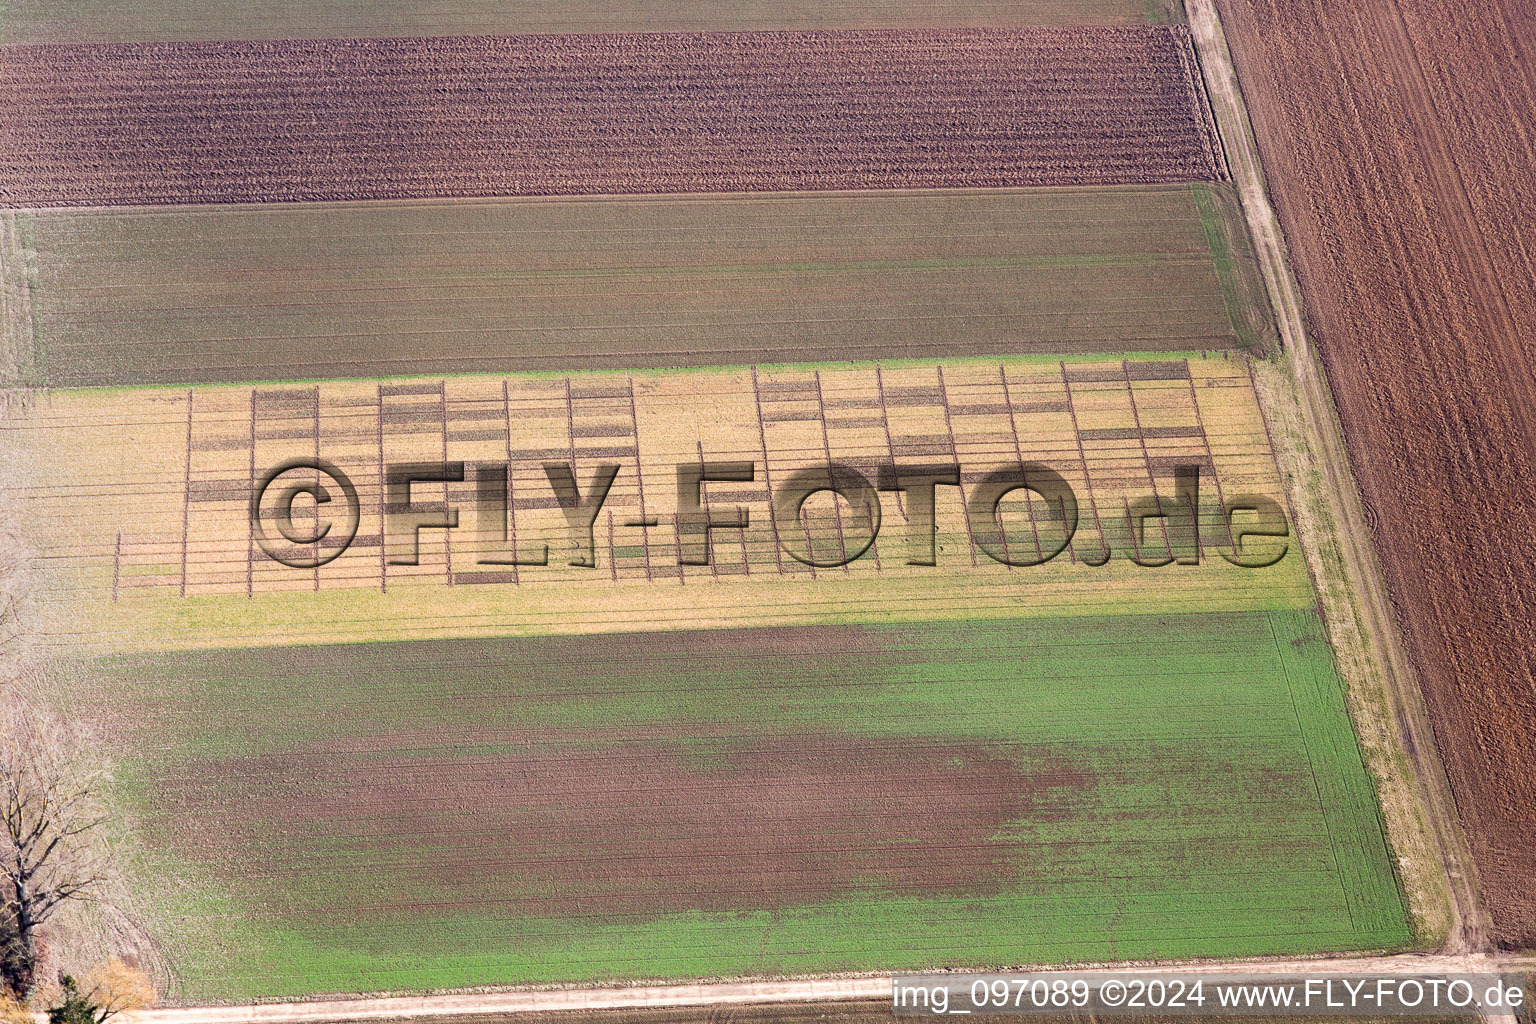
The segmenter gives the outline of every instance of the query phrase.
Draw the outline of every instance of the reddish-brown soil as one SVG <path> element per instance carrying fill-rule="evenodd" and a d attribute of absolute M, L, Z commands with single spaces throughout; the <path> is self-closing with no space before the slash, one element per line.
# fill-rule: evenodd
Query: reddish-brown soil
<path fill-rule="evenodd" d="M 423 735 L 381 737 L 366 749 L 264 757 L 191 767 L 164 785 L 160 822 L 178 835 L 182 848 L 202 848 L 214 859 L 249 863 L 254 851 L 276 872 L 319 873 L 331 910 L 361 914 L 385 910 L 400 903 L 506 904 L 525 914 L 653 915 L 659 910 L 771 908 L 865 891 L 987 894 L 1018 880 L 1018 845 L 998 835 L 1017 820 L 1056 821 L 1091 777 L 1067 768 L 1027 773 L 1001 749 L 938 741 L 870 741 L 806 734 L 768 735 L 755 742 L 735 737 L 679 736 L 674 732 L 651 741 L 602 741 L 589 734 L 485 737 L 484 742 L 512 748 L 504 756 L 400 756 L 424 741 Z M 230 821 L 231 832 L 212 848 L 200 823 L 214 816 Z M 347 858 L 320 864 L 312 851 L 340 846 L 349 850 Z M 409 893 L 382 893 L 389 877 L 408 879 Z M 357 874 L 360 860 L 380 870 Z"/>
<path fill-rule="evenodd" d="M 1518 0 L 1460 3 L 1425 0 L 1219 0 L 1281 217 L 1345 429 L 1397 615 L 1416 663 L 1499 943 L 1536 943 L 1536 364 L 1530 355 L 1536 334 L 1536 92 L 1536 9 Z"/>
<path fill-rule="evenodd" d="M 1186 30 L 1151 26 L 1134 28 L 646 34 L 37 46 L 0 49 L 0 203 L 16 206 L 145 204 L 451 196 L 850 189 L 1206 181 L 1223 176 Z"/>

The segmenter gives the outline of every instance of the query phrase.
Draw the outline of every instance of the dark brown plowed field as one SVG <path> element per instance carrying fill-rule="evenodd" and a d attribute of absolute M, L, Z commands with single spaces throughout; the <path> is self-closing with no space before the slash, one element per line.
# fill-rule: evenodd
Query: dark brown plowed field
<path fill-rule="evenodd" d="M 1536 27 L 1530 5 L 1511 0 L 1472 4 L 1414 0 L 1219 0 L 1267 168 L 1341 415 L 1396 609 L 1419 672 L 1499 942 L 1512 946 L 1536 943 L 1536 364 L 1531 355 L 1536 328 L 1536 76 L 1531 49 Z"/>
<path fill-rule="evenodd" d="M 464 196 L 810 190 L 1210 181 L 1223 175 L 1186 30 L 1179 27 L 1126 28 L 527 36 L 11 47 L 0 52 L 0 203 L 16 206 L 105 205 Z"/>

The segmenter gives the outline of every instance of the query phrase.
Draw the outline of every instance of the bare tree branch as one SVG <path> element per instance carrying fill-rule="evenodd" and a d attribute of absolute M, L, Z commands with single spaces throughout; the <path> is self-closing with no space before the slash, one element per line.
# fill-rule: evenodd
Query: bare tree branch
<path fill-rule="evenodd" d="M 30 986 L 36 961 L 36 932 L 63 903 L 91 898 L 103 879 L 91 835 L 106 820 L 101 800 L 104 776 L 81 756 L 81 748 L 63 727 L 44 714 L 18 704 L 0 709 L 0 925 L 5 956 L 0 957 L 0 972 L 11 987 L 22 990 Z"/>

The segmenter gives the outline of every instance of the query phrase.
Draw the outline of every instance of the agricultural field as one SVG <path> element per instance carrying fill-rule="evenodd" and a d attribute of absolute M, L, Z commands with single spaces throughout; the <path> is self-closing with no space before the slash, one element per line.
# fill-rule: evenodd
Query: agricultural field
<path fill-rule="evenodd" d="M 165 995 L 188 1004 L 355 993 L 1406 950 L 1427 934 L 1415 819 L 1376 792 L 1390 714 L 1358 734 L 1350 710 L 1365 707 L 1316 552 L 1333 523 L 1289 502 L 1305 446 L 1274 413 L 1276 323 L 1179 0 L 1017 0 L 996 5 L 654 4 L 253 4 L 216 25 L 217 6 L 0 0 L 0 378 L 0 476 L 16 541 L 0 553 L 1 653 L 36 713 L 82 724 L 104 766 L 119 922 Z M 783 505 L 793 482 L 835 466 L 841 486 Z M 859 1021 L 865 1008 L 821 1006 L 801 1016 Z"/>
<path fill-rule="evenodd" d="M 87 720 L 113 723 L 114 795 L 160 942 L 177 965 L 177 995 L 193 1001 L 462 986 L 1394 948 L 1411 940 L 1405 910 L 1304 562 L 1292 551 L 1266 569 L 1239 569 L 1215 553 L 1230 540 L 1203 507 L 1201 564 L 1141 568 L 1127 559 L 1126 502 L 1171 490 L 1175 465 L 1201 466 L 1204 504 L 1238 491 L 1278 496 L 1281 486 L 1245 361 L 1167 353 L 400 380 L 293 385 L 59 390 L 38 398 L 21 426 L 39 472 L 21 499 L 39 543 L 35 635 L 51 649 L 50 684 Z M 398 460 L 509 461 L 510 542 L 569 551 L 539 463 L 618 464 L 610 517 L 594 532 L 596 566 L 476 567 L 485 536 L 423 536 L 418 566 L 387 563 L 377 465 Z M 934 567 L 909 565 L 899 495 L 882 496 L 886 533 L 847 568 L 803 565 L 765 512 L 767 492 L 787 470 L 832 459 L 874 475 L 890 461 L 957 461 L 966 473 L 939 501 Z M 360 545 L 319 570 L 285 568 L 253 552 L 247 509 L 254 465 L 318 451 L 357 480 Z M 977 468 L 1024 458 L 1056 466 L 1081 494 L 1081 531 L 1060 559 L 1010 568 L 985 556 L 961 508 Z M 757 480 L 706 484 L 709 507 L 757 506 L 747 529 L 716 534 L 711 565 L 679 567 L 675 467 L 707 460 L 751 461 Z M 1013 500 L 1002 507 L 1002 548 L 1049 546 L 1062 527 L 1048 504 Z M 825 503 L 804 516 L 804 552 L 844 546 L 864 527 L 850 507 Z M 661 520 L 651 529 L 620 526 L 636 514 Z"/>
<path fill-rule="evenodd" d="M 373 0 L 264 0 L 260 3 L 235 3 L 228 0 L 153 0 L 127 5 L 108 0 L 8 0 L 0 5 L 0 44 L 117 42 L 229 39 L 368 38 L 401 36 L 734 31 L 808 29 L 882 29 L 1159 24 L 1183 20 L 1180 0 L 999 0 L 982 5 L 952 0 L 856 0 L 831 5 L 817 0 L 676 0 L 662 5 L 649 0 L 507 0 L 425 0 L 415 3 Z"/>
<path fill-rule="evenodd" d="M 410 374 L 627 368 L 1066 352 L 1186 351 L 1273 348 L 1273 323 L 1231 186 L 1198 184 L 1101 188 L 697 197 L 557 198 L 0 212 L 0 282 L 7 300 L 0 326 L 7 379 L 52 387 L 401 376 Z"/>
<path fill-rule="evenodd" d="M 1063 615 L 1159 610 L 1174 593 L 1186 611 L 1243 607 L 1308 608 L 1315 602 L 1304 563 L 1295 550 L 1266 568 L 1239 568 L 1218 555 L 1232 540 L 1217 508 L 1239 495 L 1281 496 L 1274 459 L 1245 362 L 1230 358 L 1228 357 L 975 360 L 572 375 L 543 374 L 313 385 L 59 391 L 39 400 L 12 428 L 24 436 L 31 468 L 16 467 L 15 500 L 35 527 L 32 546 L 48 592 L 32 628 L 60 643 L 102 637 L 158 645 L 245 643 L 254 620 L 264 643 L 764 624 L 953 616 L 958 605 L 980 614 Z M 295 457 L 322 457 L 353 481 L 359 505 L 355 542 L 325 566 L 298 570 L 268 558 L 253 533 L 248 504 L 262 476 Z M 1076 494 L 1078 527 L 1062 556 L 1037 566 L 1007 565 L 986 553 L 992 528 L 963 511 L 987 472 L 1023 462 L 1041 462 L 1059 473 Z M 800 522 L 779 524 L 768 499 L 793 471 L 830 462 L 847 464 L 875 483 L 886 465 L 959 465 L 961 485 L 936 492 L 934 566 L 911 565 L 904 496 L 887 492 L 871 510 L 825 494 L 807 502 Z M 382 535 L 382 467 L 407 462 L 508 464 L 506 526 L 480 520 L 479 481 L 418 486 L 421 502 L 445 501 L 461 512 L 460 530 L 423 530 L 414 565 L 395 564 L 410 541 Z M 1201 564 L 1165 566 L 1156 592 L 1130 554 L 1166 556 L 1186 543 L 1157 522 L 1134 541 L 1125 524 L 1129 504 L 1150 495 L 1174 502 L 1176 469 L 1185 464 L 1200 473 Z M 682 565 L 677 470 L 707 461 L 750 463 L 752 481 L 704 483 L 702 499 L 717 510 L 747 509 L 746 529 L 715 531 L 710 565 Z M 989 544 L 1011 562 L 1035 561 L 1062 545 L 1064 509 L 1020 491 L 1002 502 L 1002 530 Z M 552 460 L 571 467 L 584 490 L 603 463 L 617 467 L 583 567 L 544 467 Z M 547 551 L 548 566 L 507 566 L 510 551 L 528 561 Z M 809 562 L 840 560 L 869 547 L 846 567 L 818 568 Z"/>
<path fill-rule="evenodd" d="M 1536 663 L 1531 656 L 1536 607 L 1536 509 L 1530 497 L 1536 470 L 1536 370 L 1529 340 L 1536 335 L 1536 231 L 1531 174 L 1536 152 L 1530 125 L 1536 90 L 1530 67 L 1530 8 L 1507 0 L 1467 6 L 1412 0 L 1349 6 L 1314 0 L 1285 5 L 1223 0 L 1219 4 L 1338 410 L 1393 605 L 1422 687 L 1493 925 L 1486 939 L 1511 948 L 1536 945 L 1536 743 Z"/>
<path fill-rule="evenodd" d="M 181 883 L 159 898 L 186 997 L 205 999 L 522 982 L 704 977 L 974 964 L 1228 955 L 1392 947 L 1408 941 L 1404 912 L 1329 650 L 1312 610 L 1183 614 L 1172 600 L 1162 614 L 705 631 L 119 655 L 80 664 L 70 699 L 120 723 L 119 800 L 135 811 L 146 866 Z"/>
<path fill-rule="evenodd" d="M 1221 180 L 1224 166 L 1187 29 L 1143 27 L 525 36 L 0 47 L 0 72 L 13 99 L 0 108 L 0 204 L 26 206 L 253 202 L 493 195 L 663 193 L 1106 184 Z"/>

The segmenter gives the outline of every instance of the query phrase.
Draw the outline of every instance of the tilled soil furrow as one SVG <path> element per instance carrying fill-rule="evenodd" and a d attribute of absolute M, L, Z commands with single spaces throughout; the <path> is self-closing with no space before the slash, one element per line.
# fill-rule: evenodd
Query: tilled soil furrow
<path fill-rule="evenodd" d="M 472 37 L 10 47 L 0 53 L 7 98 L 0 106 L 0 204 L 24 207 L 530 195 L 972 187 L 1213 181 L 1226 176 L 1180 27 L 952 30 Z"/>

